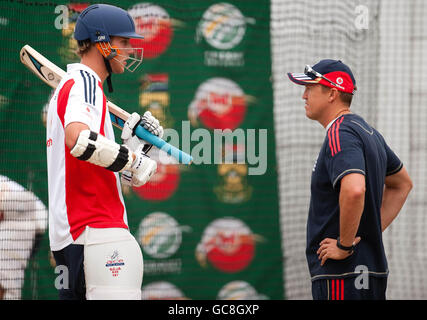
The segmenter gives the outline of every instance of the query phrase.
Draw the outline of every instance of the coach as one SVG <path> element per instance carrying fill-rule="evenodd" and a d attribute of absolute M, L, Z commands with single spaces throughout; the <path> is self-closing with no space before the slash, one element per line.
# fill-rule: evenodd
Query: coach
<path fill-rule="evenodd" d="M 287 73 L 292 82 L 306 86 L 302 98 L 306 101 L 305 110 L 308 118 L 319 122 L 326 130 L 326 136 L 313 170 L 311 181 L 311 196 L 307 226 L 307 241 L 306 254 L 312 282 L 312 294 L 314 300 L 375 299 L 386 299 L 388 267 L 381 234 L 395 218 L 403 206 L 412 187 L 412 182 L 401 161 L 387 144 L 381 134 L 361 117 L 351 112 L 350 107 L 353 95 L 356 89 L 356 82 L 350 68 L 340 61 L 327 59 L 321 61 L 312 67 L 306 65 L 304 73 Z M 360 270 L 364 270 L 369 282 L 362 286 L 356 281 Z"/>

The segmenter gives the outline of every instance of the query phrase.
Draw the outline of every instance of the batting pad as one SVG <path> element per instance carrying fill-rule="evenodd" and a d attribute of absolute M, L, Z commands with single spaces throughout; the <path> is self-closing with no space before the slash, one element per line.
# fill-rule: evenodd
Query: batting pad
<path fill-rule="evenodd" d="M 86 283 L 86 298 L 89 300 L 126 300 L 141 299 L 141 288 L 143 276 L 143 256 L 139 245 L 136 240 L 127 229 L 117 228 L 108 228 L 102 229 L 90 228 L 86 228 L 85 232 L 84 257 L 84 268 Z"/>

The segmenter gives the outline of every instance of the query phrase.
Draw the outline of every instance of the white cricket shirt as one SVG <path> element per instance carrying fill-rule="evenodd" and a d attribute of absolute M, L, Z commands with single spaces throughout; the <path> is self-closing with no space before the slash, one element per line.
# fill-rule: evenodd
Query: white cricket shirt
<path fill-rule="evenodd" d="M 62 80 L 50 100 L 47 123 L 47 153 L 48 175 L 49 205 L 49 234 L 51 251 L 58 251 L 70 244 L 83 232 L 86 226 L 94 228 L 128 228 L 127 217 L 118 173 L 113 172 L 106 169 L 78 159 L 72 156 L 69 149 L 65 144 L 65 136 L 64 127 L 73 122 L 80 122 L 86 124 L 90 130 L 102 135 L 111 140 L 115 141 L 113 129 L 100 79 L 92 69 L 80 63 L 67 65 L 67 74 Z"/>

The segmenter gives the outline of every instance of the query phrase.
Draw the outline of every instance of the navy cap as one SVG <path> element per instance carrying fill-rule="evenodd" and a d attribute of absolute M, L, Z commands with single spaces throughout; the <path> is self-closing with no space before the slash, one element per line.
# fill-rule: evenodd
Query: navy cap
<path fill-rule="evenodd" d="M 319 73 L 337 85 L 335 85 L 321 77 L 316 77 L 315 75 L 308 73 L 288 73 L 288 77 L 295 83 L 302 85 L 317 83 L 330 87 L 335 88 L 340 91 L 352 93 L 356 90 L 356 81 L 352 72 L 350 68 L 340 60 L 325 59 L 312 66 L 312 69 Z"/>

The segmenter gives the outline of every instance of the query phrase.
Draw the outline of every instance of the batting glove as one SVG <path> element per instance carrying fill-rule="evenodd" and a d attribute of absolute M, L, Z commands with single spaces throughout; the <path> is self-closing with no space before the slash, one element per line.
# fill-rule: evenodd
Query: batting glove
<path fill-rule="evenodd" d="M 142 117 L 141 118 L 143 127 L 147 130 L 154 135 L 155 135 L 160 138 L 162 138 L 164 133 L 164 129 L 163 128 L 160 124 L 158 119 L 157 119 L 153 116 L 152 115 L 150 111 L 146 111 Z"/>
<path fill-rule="evenodd" d="M 149 181 L 152 176 L 153 176 L 157 169 L 157 163 L 153 160 L 148 157 L 143 150 L 143 146 L 142 143 L 134 153 L 135 155 L 135 159 L 132 164 L 130 170 L 122 173 L 121 179 L 123 183 L 128 185 L 131 184 L 136 187 L 142 186 Z"/>
<path fill-rule="evenodd" d="M 147 130 L 154 135 L 158 136 L 159 138 L 163 138 L 164 131 L 163 127 L 160 125 L 159 120 L 152 116 L 151 112 L 147 111 L 142 117 L 136 112 L 132 113 L 125 123 L 122 132 L 121 137 L 124 143 L 133 151 L 137 149 L 141 143 L 144 145 L 143 151 L 147 154 L 153 145 L 135 136 L 135 131 L 139 124 L 140 124 Z"/>

